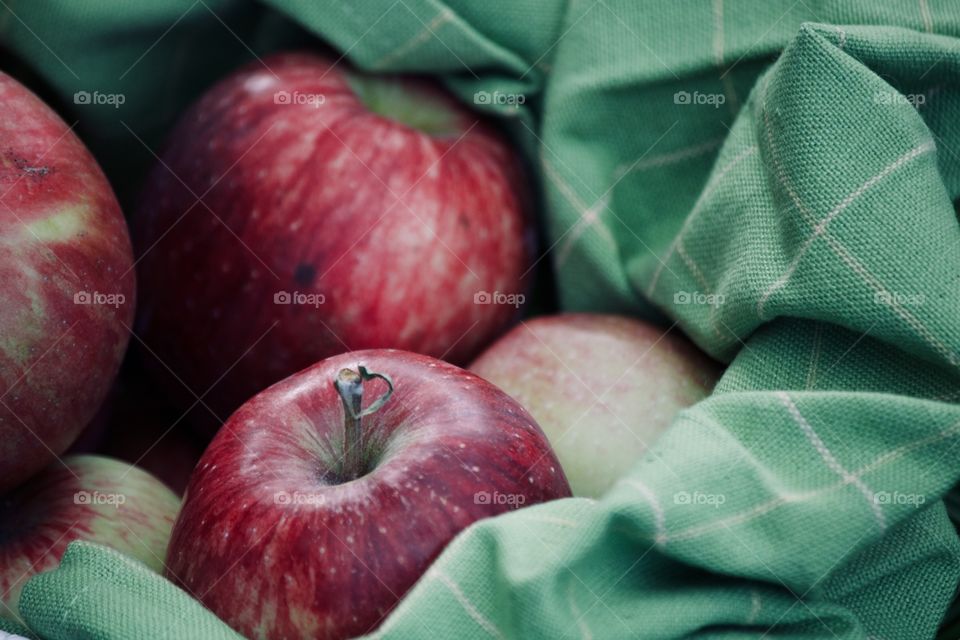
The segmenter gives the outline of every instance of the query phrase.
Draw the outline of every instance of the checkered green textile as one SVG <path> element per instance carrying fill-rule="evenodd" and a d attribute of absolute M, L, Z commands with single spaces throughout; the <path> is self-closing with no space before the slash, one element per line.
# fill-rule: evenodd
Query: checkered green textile
<path fill-rule="evenodd" d="M 0 16 L 0 36 L 100 156 L 121 194 L 132 193 L 170 121 L 214 78 L 251 55 L 323 39 L 362 68 L 437 73 L 466 101 L 500 117 L 526 153 L 543 193 L 544 254 L 553 266 L 563 308 L 627 312 L 683 331 L 729 367 L 712 397 L 684 412 L 632 472 L 599 502 L 570 498 L 478 523 L 457 538 L 372 638 L 794 638 L 911 640 L 934 637 L 950 608 L 960 577 L 960 545 L 946 505 L 960 474 L 960 230 L 955 204 L 960 192 L 960 7 L 955 0 L 643 0 L 587 0 L 298 2 L 294 0 L 94 3 L 9 1 Z M 43 638 L 212 638 L 218 622 L 164 580 L 146 578 L 96 547 L 74 546 L 60 569 L 29 582 L 20 608 Z M 127 102 L 113 111 L 70 102 L 80 90 L 124 93 Z"/>

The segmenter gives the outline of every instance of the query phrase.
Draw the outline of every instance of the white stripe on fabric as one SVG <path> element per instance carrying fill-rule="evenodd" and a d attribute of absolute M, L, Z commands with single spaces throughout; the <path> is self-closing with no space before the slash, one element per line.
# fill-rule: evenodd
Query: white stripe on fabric
<path fill-rule="evenodd" d="M 505 638 L 504 634 L 486 617 L 473 605 L 460 588 L 450 577 L 436 569 L 428 571 L 428 576 L 444 584 L 454 597 L 473 620 L 490 635 L 497 638 Z"/>
<path fill-rule="evenodd" d="M 817 223 L 812 233 L 800 248 L 785 272 L 771 284 L 761 297 L 757 305 L 757 314 L 760 319 L 764 320 L 764 306 L 771 295 L 786 285 L 789 280 L 797 269 L 801 260 L 817 238 L 825 232 L 828 225 L 835 219 L 863 194 L 886 177 L 913 159 L 936 148 L 932 140 L 919 145 L 902 155 L 856 189 L 835 206 L 824 219 Z"/>
<path fill-rule="evenodd" d="M 813 428 L 801 413 L 796 405 L 786 392 L 776 392 L 777 396 L 787 409 L 793 419 L 830 469 L 839 476 L 856 487 L 865 498 L 881 530 L 885 530 L 887 525 L 885 516 L 880 506 L 875 499 L 875 493 L 858 477 L 849 472 L 835 457 Z"/>

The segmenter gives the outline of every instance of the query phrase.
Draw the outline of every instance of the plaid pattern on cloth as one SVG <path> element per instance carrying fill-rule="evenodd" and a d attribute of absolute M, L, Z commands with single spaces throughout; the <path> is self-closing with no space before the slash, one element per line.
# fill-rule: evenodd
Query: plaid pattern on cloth
<path fill-rule="evenodd" d="M 542 255 L 553 264 L 563 308 L 631 313 L 683 331 L 729 367 L 712 396 L 684 412 L 632 472 L 600 501 L 569 498 L 477 523 L 456 539 L 374 635 L 379 638 L 802 638 L 890 640 L 932 638 L 946 618 L 960 578 L 960 544 L 947 507 L 960 474 L 960 228 L 954 203 L 960 194 L 960 9 L 954 0 L 844 1 L 519 0 L 507 3 L 424 0 L 321 1 L 267 0 L 253 8 L 239 1 L 143 2 L 114 7 L 66 2 L 14 3 L 16 17 L 0 20 L 2 40 L 36 70 L 57 97 L 94 89 L 123 92 L 129 97 L 119 115 L 65 106 L 123 194 L 129 188 L 124 171 L 153 161 L 146 152 L 188 101 L 237 60 L 319 36 L 361 68 L 436 74 L 464 99 L 502 118 L 536 170 L 542 189 L 548 243 Z M 42 638 L 231 638 L 212 616 L 162 579 L 146 579 L 97 546 L 74 545 L 60 569 L 28 582 L 20 609 Z M 941 638 L 960 638 L 960 630 L 943 630 Z"/>

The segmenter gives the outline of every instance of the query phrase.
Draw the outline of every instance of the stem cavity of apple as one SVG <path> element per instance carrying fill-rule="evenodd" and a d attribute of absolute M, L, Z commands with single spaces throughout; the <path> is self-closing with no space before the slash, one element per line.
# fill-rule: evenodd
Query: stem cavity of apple
<path fill-rule="evenodd" d="M 394 391 L 393 381 L 388 375 L 369 371 L 362 365 L 358 365 L 358 372 L 348 368 L 341 369 L 334 382 L 334 386 L 340 397 L 344 411 L 344 480 L 348 481 L 360 477 L 365 471 L 363 467 L 363 447 L 362 418 L 374 413 L 383 407 Z M 387 384 L 388 390 L 366 408 L 362 410 L 363 392 L 363 382 L 379 377 Z"/>

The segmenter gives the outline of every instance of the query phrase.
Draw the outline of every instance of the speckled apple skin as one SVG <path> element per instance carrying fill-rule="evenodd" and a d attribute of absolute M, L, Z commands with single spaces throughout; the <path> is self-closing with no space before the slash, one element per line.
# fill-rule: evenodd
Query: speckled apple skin
<path fill-rule="evenodd" d="M 0 305 L 0 491 L 8 489 L 39 470 L 69 447 L 103 400 L 124 354 L 134 313 L 134 275 L 129 235 L 113 192 L 92 156 L 66 124 L 34 94 L 0 71 Z M 124 302 L 116 306 L 101 304 L 75 304 L 76 293 L 122 294 Z"/>
<path fill-rule="evenodd" d="M 405 79 L 383 110 L 404 108 L 423 120 L 426 113 L 441 123 L 446 133 L 433 136 L 371 112 L 356 96 L 343 71 L 346 64 L 307 54 L 283 54 L 242 69 L 211 89 L 180 121 L 149 180 L 134 227 L 142 292 L 139 325 L 149 346 L 197 395 L 211 389 L 205 401 L 222 420 L 255 392 L 327 356 L 362 348 L 401 348 L 465 364 L 516 315 L 516 308 L 505 304 L 473 304 L 477 291 L 522 293 L 530 252 L 530 227 L 522 211 L 523 176 L 519 162 L 500 136 L 487 124 L 433 85 Z M 277 292 L 324 295 L 323 304 L 274 304 Z M 276 94 L 323 97 L 323 104 L 276 104 Z M 176 381 L 168 383 L 189 405 L 194 399 Z M 167 378 L 166 368 L 147 357 L 161 378 Z"/>
<path fill-rule="evenodd" d="M 601 496 L 636 463 L 682 409 L 706 397 L 719 377 L 720 366 L 696 349 L 677 329 L 664 335 L 666 329 L 621 316 L 570 313 L 536 318 L 518 326 L 492 345 L 470 366 L 470 370 L 504 389 L 531 412 L 548 437 L 567 474 L 574 496 L 595 497 Z"/>
<path fill-rule="evenodd" d="M 243 405 L 220 430 L 203 456 L 188 487 L 183 508 L 175 526 L 167 560 L 168 574 L 246 638 L 351 638 L 374 628 L 457 533 L 476 520 L 516 508 L 570 495 L 562 470 L 540 429 L 526 411 L 495 386 L 453 365 L 425 356 L 390 350 L 369 350 L 331 357 L 267 389 Z M 343 432 L 341 403 L 332 383 L 341 368 L 361 365 L 392 377 L 396 390 L 384 407 L 364 420 L 365 445 L 381 452 L 373 471 L 355 480 L 338 484 L 327 475 L 337 470 Z M 386 388 L 375 380 L 365 389 L 366 405 Z M 474 497 L 495 491 L 504 496 L 521 496 L 509 502 Z M 304 496 L 296 503 L 278 504 L 278 496 Z"/>
<path fill-rule="evenodd" d="M 85 540 L 106 545 L 137 559 L 156 571 L 161 571 L 172 526 L 180 506 L 180 500 L 156 478 L 138 468 L 111 458 L 91 455 L 74 455 L 53 463 L 22 485 L 0 499 L 0 616 L 15 617 L 21 588 L 34 574 L 56 568 L 70 541 Z M 78 492 L 123 495 L 123 504 L 83 502 L 75 497 Z"/>

